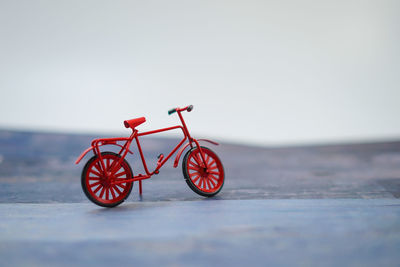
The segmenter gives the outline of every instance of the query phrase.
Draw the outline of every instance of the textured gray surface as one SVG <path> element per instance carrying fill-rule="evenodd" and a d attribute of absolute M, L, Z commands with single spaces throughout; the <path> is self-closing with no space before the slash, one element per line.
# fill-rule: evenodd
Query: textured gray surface
<path fill-rule="evenodd" d="M 302 199 L 313 198 L 395 198 L 400 196 L 400 142 L 385 143 L 273 148 L 264 148 L 225 144 L 210 147 L 217 152 L 223 162 L 226 173 L 226 181 L 223 189 L 218 196 L 219 199 L 277 199 L 298 198 Z M 9 132 L 0 130 L 0 203 L 63 203 L 88 202 L 80 187 L 80 173 L 85 163 L 91 156 L 87 155 L 79 165 L 74 164 L 75 160 L 95 136 Z M 144 182 L 143 201 L 154 201 L 199 200 L 198 196 L 189 189 L 183 178 L 181 167 L 173 169 L 173 159 L 164 166 L 159 174 Z M 165 154 L 179 142 L 174 139 L 149 139 L 143 139 L 143 147 L 149 168 L 154 168 L 157 155 L 161 152 Z M 133 169 L 135 174 L 144 173 L 137 152 L 133 147 L 135 153 L 127 158 Z M 138 201 L 138 190 L 134 189 L 128 201 Z"/>
<path fill-rule="evenodd" d="M 1 219 L 0 224 L 0 258 L 3 266 L 63 266 L 96 264 L 96 266 L 136 265 L 173 266 L 323 266 L 398 266 L 400 245 L 400 200 L 394 199 L 326 199 L 322 200 L 222 200 L 145 202 L 129 203 L 114 209 L 97 208 L 91 204 L 0 204 Z"/>
<path fill-rule="evenodd" d="M 0 131 L 0 266 L 54 266 L 86 265 L 106 266 L 135 264 L 159 266 L 244 266 L 398 266 L 400 243 L 400 142 L 277 148 L 263 148 L 226 144 L 213 148 L 223 161 L 226 173 L 226 181 L 222 192 L 212 199 L 203 198 L 191 191 L 183 179 L 180 167 L 174 170 L 170 161 L 158 175 L 144 182 L 144 195 L 140 198 L 135 187 L 126 203 L 114 209 L 99 208 L 87 200 L 80 187 L 80 174 L 84 162 L 77 166 L 72 163 L 94 136 L 30 133 Z M 154 166 L 158 153 L 166 153 L 178 141 L 174 139 L 144 139 L 143 146 L 149 166 Z M 136 173 L 142 172 L 136 155 L 127 158 Z"/>

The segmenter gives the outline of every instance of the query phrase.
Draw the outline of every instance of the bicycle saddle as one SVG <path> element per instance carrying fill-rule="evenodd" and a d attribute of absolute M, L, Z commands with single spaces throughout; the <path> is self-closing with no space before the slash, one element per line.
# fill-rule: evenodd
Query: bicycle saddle
<path fill-rule="evenodd" d="M 133 131 L 133 129 L 146 121 L 145 117 L 141 117 L 139 118 L 135 118 L 130 120 L 126 120 L 125 119 L 124 124 L 126 128 L 131 128 Z"/>

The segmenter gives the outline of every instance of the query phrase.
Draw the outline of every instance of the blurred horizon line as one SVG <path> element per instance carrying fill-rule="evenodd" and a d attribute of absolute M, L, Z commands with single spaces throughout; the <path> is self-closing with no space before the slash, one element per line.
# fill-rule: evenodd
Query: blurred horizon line
<path fill-rule="evenodd" d="M 400 142 L 400 136 L 395 135 L 391 136 L 371 137 L 355 137 L 331 139 L 330 138 L 304 141 L 288 141 L 268 142 L 246 141 L 223 137 L 213 136 L 199 136 L 195 133 L 190 135 L 200 138 L 210 139 L 227 145 L 243 146 L 265 148 L 288 147 L 302 147 L 325 146 L 346 145 L 363 144 L 386 143 Z M 131 132 L 130 130 L 126 129 L 118 131 L 116 130 L 104 130 L 96 129 L 92 130 L 66 129 L 39 127 L 36 128 L 8 126 L 0 125 L 0 132 L 28 133 L 37 134 L 71 135 L 90 136 L 106 137 L 110 136 L 121 137 L 129 136 Z M 167 139 L 180 139 L 182 135 L 176 134 L 170 134 L 160 133 L 155 135 L 146 137 L 144 138 Z M 147 129 L 142 131 L 147 131 Z"/>

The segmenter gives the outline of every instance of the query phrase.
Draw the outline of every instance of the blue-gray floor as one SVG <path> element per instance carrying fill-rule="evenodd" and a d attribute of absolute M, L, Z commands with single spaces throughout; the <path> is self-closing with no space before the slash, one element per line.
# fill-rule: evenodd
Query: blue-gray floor
<path fill-rule="evenodd" d="M 12 132 L 0 130 L 0 266 L 124 266 L 128 265 L 177 266 L 400 266 L 400 142 L 299 147 L 264 148 L 225 144 L 213 148 L 222 160 L 226 174 L 224 189 L 215 197 L 207 200 L 191 191 L 182 177 L 181 167 L 174 169 L 168 161 L 159 174 L 143 182 L 144 195 L 139 197 L 136 183 L 127 202 L 114 209 L 101 208 L 89 202 L 82 191 L 80 183 L 80 173 L 85 163 L 92 155 L 86 156 L 80 165 L 73 164 L 76 158 L 94 136 Z M 150 139 L 142 143 L 150 169 L 156 162 L 159 152 L 166 154 L 179 141 L 172 139 Z M 143 172 L 136 150 L 127 159 L 136 174 Z"/>
<path fill-rule="evenodd" d="M 150 202 L 126 203 L 114 209 L 97 208 L 92 204 L 0 204 L 0 257 L 2 266 L 28 266 L 81 265 L 95 264 L 101 266 L 136 264 L 163 266 L 242 266 L 246 265 L 259 266 L 400 266 L 400 199 L 334 199 L 310 200 L 221 200 Z"/>

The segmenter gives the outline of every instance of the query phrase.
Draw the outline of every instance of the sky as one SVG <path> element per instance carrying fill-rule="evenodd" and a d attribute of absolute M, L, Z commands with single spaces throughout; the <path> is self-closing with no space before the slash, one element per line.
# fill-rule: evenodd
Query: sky
<path fill-rule="evenodd" d="M 176 115 L 168 116 L 166 111 L 177 106 L 195 105 L 192 112 L 183 114 L 193 137 L 206 137 L 224 141 L 261 145 L 303 144 L 385 140 L 400 140 L 400 87 L 400 1 L 312 1 L 294 0 L 272 1 L 223 1 L 219 0 L 183 1 L 119 1 L 89 0 L 71 1 L 42 1 L 0 0 L 0 128 L 7 129 L 128 135 L 129 131 L 123 127 L 123 120 L 144 116 L 148 121 L 138 128 L 143 131 L 175 125 L 179 122 Z"/>

